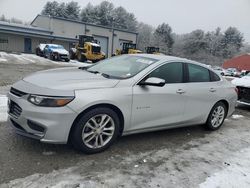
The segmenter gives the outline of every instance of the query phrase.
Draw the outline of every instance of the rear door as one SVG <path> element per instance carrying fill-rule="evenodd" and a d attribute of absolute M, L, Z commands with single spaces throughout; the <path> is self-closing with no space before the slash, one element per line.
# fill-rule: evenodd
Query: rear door
<path fill-rule="evenodd" d="M 184 120 L 189 123 L 202 123 L 206 120 L 207 116 L 209 113 L 214 104 L 219 100 L 219 95 L 221 84 L 217 81 L 220 81 L 220 78 L 211 71 L 208 69 L 202 66 L 196 64 L 188 63 L 185 65 L 188 76 L 188 79 L 186 85 L 186 92 L 185 94 L 187 98 L 187 102 L 186 109 L 184 115 Z"/>
<path fill-rule="evenodd" d="M 183 82 L 183 64 L 178 62 L 174 62 L 172 63 L 167 63 L 157 68 L 147 75 L 143 80 L 145 80 L 150 77 L 155 77 L 160 78 L 165 80 L 166 82 L 165 86 L 161 87 L 155 86 L 145 86 L 135 85 L 133 88 L 133 100 L 132 109 L 131 130 L 137 130 L 150 128 L 165 127 L 171 124 L 175 124 L 181 122 L 183 119 L 183 114 L 186 103 L 186 98 L 184 94 L 186 88 Z"/>

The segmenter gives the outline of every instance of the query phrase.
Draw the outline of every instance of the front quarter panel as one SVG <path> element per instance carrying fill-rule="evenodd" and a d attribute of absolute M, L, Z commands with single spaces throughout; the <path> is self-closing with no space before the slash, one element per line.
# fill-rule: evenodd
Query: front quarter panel
<path fill-rule="evenodd" d="M 118 87 L 116 88 L 95 89 L 87 90 L 76 90 L 75 93 L 75 98 L 72 102 L 68 104 L 69 107 L 79 114 L 90 107 L 101 104 L 110 104 L 115 106 L 120 109 L 124 117 L 124 131 L 130 127 L 131 108 L 132 102 L 132 87 L 124 87 L 120 88 Z"/>

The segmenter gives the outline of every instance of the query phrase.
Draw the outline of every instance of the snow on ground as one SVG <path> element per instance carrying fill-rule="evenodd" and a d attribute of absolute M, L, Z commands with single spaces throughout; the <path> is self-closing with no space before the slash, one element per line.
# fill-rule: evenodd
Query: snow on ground
<path fill-rule="evenodd" d="M 7 100 L 8 100 L 6 96 L 4 95 L 0 95 L 0 122 L 2 122 L 6 121 L 8 116 L 7 113 Z"/>
<path fill-rule="evenodd" d="M 233 119 L 237 119 L 245 117 L 244 116 L 236 114 L 233 114 L 231 118 Z"/>
<path fill-rule="evenodd" d="M 212 188 L 214 187 L 231 188 L 237 187 L 242 188 L 246 188 L 250 186 L 250 147 L 239 152 L 238 152 L 231 158 L 227 160 L 227 165 L 229 166 L 222 170 L 217 172 L 210 177 L 207 178 L 206 181 L 201 184 L 200 183 L 200 188 Z"/>
<path fill-rule="evenodd" d="M 0 62 L 7 61 L 7 59 L 1 58 L 1 55 L 0 57 Z"/>
<path fill-rule="evenodd" d="M 26 64 L 35 63 L 47 65 L 47 64 L 51 64 L 51 63 L 65 66 L 69 65 L 70 66 L 85 66 L 90 64 L 88 63 L 83 63 L 76 60 L 70 60 L 70 62 L 58 61 L 52 61 L 46 58 L 38 56 L 34 54 L 27 54 L 19 53 L 21 54 L 13 53 L 0 52 L 0 62 L 5 63 L 19 63 Z"/>
<path fill-rule="evenodd" d="M 250 187 L 250 160 L 249 135 L 248 126 L 242 126 L 241 122 L 244 118 L 234 120 L 239 122 L 237 125 L 239 129 L 221 129 L 215 132 L 209 133 L 202 138 L 193 139 L 182 146 L 177 148 L 164 148 L 156 150 L 141 152 L 133 154 L 128 151 L 125 155 L 115 155 L 104 160 L 100 163 L 97 163 L 93 160 L 83 161 L 70 168 L 65 169 L 55 170 L 47 174 L 35 174 L 22 178 L 11 181 L 5 184 L 0 185 L 0 187 L 23 188 L 48 187 L 58 188 L 65 187 L 75 187 L 82 188 L 86 187 L 90 188 L 95 187 L 109 188 L 116 187 L 126 187 L 130 188 L 139 187 L 199 187 L 203 188 L 218 187 L 226 188 L 237 187 Z"/>

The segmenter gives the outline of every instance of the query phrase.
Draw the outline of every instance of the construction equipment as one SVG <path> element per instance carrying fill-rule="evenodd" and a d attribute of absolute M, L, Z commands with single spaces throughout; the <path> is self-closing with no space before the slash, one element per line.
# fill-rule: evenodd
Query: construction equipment
<path fill-rule="evenodd" d="M 142 53 L 142 51 L 136 49 L 136 44 L 127 42 L 123 42 L 122 45 L 122 49 L 116 49 L 116 53 L 115 55 L 130 54 L 135 54 Z"/>
<path fill-rule="evenodd" d="M 157 47 L 146 47 L 145 49 L 147 54 L 162 54 L 159 52 L 159 48 Z"/>
<path fill-rule="evenodd" d="M 70 58 L 73 59 L 78 59 L 78 61 L 83 62 L 87 61 L 88 60 L 92 61 L 94 63 L 103 59 L 105 59 L 105 52 L 104 54 L 101 50 L 101 47 L 98 43 L 97 45 L 97 40 L 95 40 L 93 36 L 83 35 L 79 35 L 79 40 L 77 44 L 76 42 L 75 48 L 71 48 L 70 51 Z"/>

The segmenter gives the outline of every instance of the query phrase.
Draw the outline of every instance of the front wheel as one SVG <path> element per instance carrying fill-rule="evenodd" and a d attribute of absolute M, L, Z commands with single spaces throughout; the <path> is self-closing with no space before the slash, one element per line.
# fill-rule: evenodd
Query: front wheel
<path fill-rule="evenodd" d="M 87 58 L 85 57 L 86 56 L 80 53 L 78 53 L 77 57 L 78 61 L 83 62 L 87 61 Z"/>
<path fill-rule="evenodd" d="M 222 125 L 225 119 L 227 112 L 227 108 L 223 102 L 219 102 L 215 104 L 211 111 L 209 115 L 206 123 L 206 127 L 210 130 L 215 130 L 219 129 Z"/>
<path fill-rule="evenodd" d="M 71 141 L 74 147 L 79 150 L 85 153 L 90 154 L 97 153 L 103 151 L 109 147 L 116 139 L 119 133 L 120 122 L 117 114 L 112 109 L 106 108 L 96 108 L 84 114 L 75 124 L 72 130 L 71 135 Z"/>

